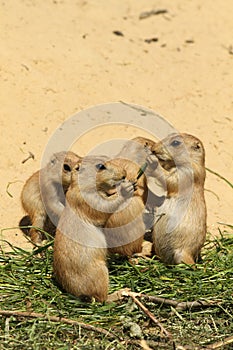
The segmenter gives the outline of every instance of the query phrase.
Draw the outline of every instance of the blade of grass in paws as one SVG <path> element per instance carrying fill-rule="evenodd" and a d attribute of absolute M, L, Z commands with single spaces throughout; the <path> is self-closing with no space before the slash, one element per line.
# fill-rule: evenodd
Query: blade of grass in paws
<path fill-rule="evenodd" d="M 137 179 L 138 180 L 144 173 L 148 165 L 147 161 L 146 163 L 143 164 L 140 168 L 138 172 L 136 180 Z"/>

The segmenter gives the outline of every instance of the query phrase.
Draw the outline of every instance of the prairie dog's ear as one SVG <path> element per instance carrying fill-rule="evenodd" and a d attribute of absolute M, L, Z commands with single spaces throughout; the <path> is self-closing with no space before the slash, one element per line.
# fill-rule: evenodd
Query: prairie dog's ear
<path fill-rule="evenodd" d="M 49 163 L 49 164 L 53 166 L 59 163 L 62 164 L 65 160 L 65 152 L 57 152 L 59 153 L 54 153 L 51 157 Z"/>
<path fill-rule="evenodd" d="M 192 149 L 196 150 L 197 151 L 201 150 L 202 146 L 201 148 L 201 145 L 199 141 L 198 141 L 194 142 L 194 144 L 192 145 Z"/>
<path fill-rule="evenodd" d="M 75 171 L 79 171 L 80 169 L 80 164 L 77 164 L 74 168 Z"/>
<path fill-rule="evenodd" d="M 53 166 L 57 163 L 57 159 L 55 155 L 50 159 L 50 160 L 49 164 Z"/>

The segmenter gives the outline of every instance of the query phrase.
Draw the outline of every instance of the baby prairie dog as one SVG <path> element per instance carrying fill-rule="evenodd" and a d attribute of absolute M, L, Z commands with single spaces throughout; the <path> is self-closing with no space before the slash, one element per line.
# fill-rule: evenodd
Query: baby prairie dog
<path fill-rule="evenodd" d="M 151 139 L 139 136 L 132 139 L 132 140 L 140 144 L 145 148 L 147 148 L 151 150 L 154 146 L 155 145 L 155 141 L 151 140 Z"/>
<path fill-rule="evenodd" d="M 121 158 L 128 159 L 132 161 L 138 165 L 140 167 L 145 163 L 147 155 L 148 155 L 148 151 L 152 149 L 152 148 L 155 144 L 155 142 L 147 138 L 142 137 L 138 136 L 126 142 L 119 153 L 116 156 L 116 158 Z"/>
<path fill-rule="evenodd" d="M 142 175 L 138 181 L 136 180 L 139 169 L 139 166 L 133 162 L 127 159 L 118 158 L 113 160 L 114 164 L 123 167 L 127 173 L 127 180 L 131 182 L 134 186 L 135 190 L 132 198 L 130 198 L 123 203 L 119 207 L 117 212 L 111 214 L 105 225 L 104 232 L 106 239 L 109 254 L 110 253 L 116 253 L 128 256 L 141 252 L 145 228 L 142 215 L 144 211 L 145 204 L 147 196 L 146 176 Z"/>
<path fill-rule="evenodd" d="M 23 208 L 30 218 L 32 226 L 33 226 L 43 229 L 48 215 L 55 224 L 57 222 L 64 208 L 65 200 L 64 192 L 66 192 L 71 182 L 71 170 L 78 165 L 76 164 L 82 159 L 77 155 L 70 151 L 66 152 L 60 152 L 53 155 L 46 167 L 34 173 L 26 182 L 21 193 L 21 202 Z M 38 244 L 42 244 L 43 236 L 41 232 L 35 228 L 30 228 L 30 237 L 33 243 Z"/>
<path fill-rule="evenodd" d="M 107 299 L 108 289 L 108 270 L 106 264 L 107 245 L 102 229 L 110 215 L 126 200 L 133 195 L 134 189 L 133 185 L 129 182 L 125 181 L 126 171 L 121 167 L 114 163 L 106 157 L 88 156 L 83 159 L 78 172 L 73 172 L 71 184 L 66 195 L 67 200 L 65 209 L 62 214 L 56 233 L 54 245 L 54 258 L 53 265 L 55 277 L 64 290 L 76 296 L 83 296 L 92 297 L 101 302 Z"/>
<path fill-rule="evenodd" d="M 147 187 L 146 177 L 143 173 L 137 180 L 139 170 L 145 163 L 148 152 L 146 148 L 152 148 L 154 142 L 148 139 L 142 137 L 138 137 L 126 142 L 122 149 L 113 161 L 116 164 L 122 167 L 126 170 L 127 174 L 126 179 L 135 185 L 135 189 L 133 197 L 121 207 L 119 207 L 118 211 L 112 214 L 106 223 L 104 231 L 109 252 L 129 256 L 142 251 L 142 246 L 145 230 L 145 225 L 143 219 L 143 215 L 148 192 Z"/>
<path fill-rule="evenodd" d="M 200 254 L 201 249 L 205 241 L 206 233 L 206 207 L 204 195 L 205 169 L 205 152 L 202 142 L 197 138 L 191 135 L 183 133 L 184 134 L 172 134 L 156 144 L 151 151 L 155 154 L 148 159 L 151 163 L 154 157 L 155 165 L 154 176 L 163 177 L 166 183 L 167 196 L 164 203 L 157 211 L 158 218 L 153 228 L 153 242 L 156 255 L 166 264 L 177 264 L 182 263 L 191 264 L 195 264 Z"/>
<path fill-rule="evenodd" d="M 146 177 L 147 175 L 147 194 L 146 207 L 150 212 L 152 208 L 159 207 L 163 203 L 165 198 L 164 195 L 165 194 L 164 189 L 160 190 L 163 186 L 163 180 L 161 176 L 160 175 L 159 188 L 158 186 L 158 182 L 156 185 L 155 179 L 151 179 L 150 175 L 151 169 L 146 167 L 145 172 Z M 143 137 L 139 136 L 132 139 L 132 141 L 134 141 L 143 146 L 144 152 L 141 151 L 141 148 L 137 149 L 137 160 L 141 162 L 146 160 L 145 159 L 145 154 L 150 154 L 152 150 L 155 146 L 156 142 L 150 139 Z M 145 219 L 145 223 L 147 228 L 150 228 L 150 222 L 151 220 L 147 218 L 147 214 L 145 214 L 144 219 Z M 153 171 L 157 165 L 154 161 L 153 167 Z M 157 174 L 157 176 L 159 172 L 158 170 Z M 147 158 L 146 163 L 148 166 L 147 162 Z"/>

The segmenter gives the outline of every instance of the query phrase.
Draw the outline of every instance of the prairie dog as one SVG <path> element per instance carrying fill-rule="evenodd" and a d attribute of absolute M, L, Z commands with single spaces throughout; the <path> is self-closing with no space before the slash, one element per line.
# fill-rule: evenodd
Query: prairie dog
<path fill-rule="evenodd" d="M 43 229 L 47 216 L 47 212 L 53 215 L 53 219 L 58 220 L 64 208 L 64 198 L 65 200 L 64 192 L 66 192 L 71 181 L 71 171 L 81 159 L 78 155 L 70 151 L 66 152 L 60 152 L 53 155 L 46 167 L 34 173 L 26 182 L 21 193 L 21 202 L 23 208 L 30 218 L 32 226 L 38 227 Z M 31 228 L 29 234 L 33 243 L 37 244 L 41 244 L 43 237 L 42 233 L 34 228 Z"/>
<path fill-rule="evenodd" d="M 132 140 L 140 144 L 145 148 L 147 147 L 147 148 L 151 150 L 154 146 L 156 142 L 148 138 L 143 137 L 139 136 L 132 139 Z"/>
<path fill-rule="evenodd" d="M 204 195 L 205 169 L 205 152 L 202 142 L 197 138 L 191 135 L 183 133 L 184 134 L 171 134 L 153 147 L 152 151 L 158 159 L 159 163 L 154 173 L 155 177 L 158 172 L 162 172 L 166 181 L 167 189 L 167 195 L 164 203 L 157 211 L 157 216 L 162 215 L 155 224 L 153 230 L 153 241 L 155 253 L 165 264 L 177 264 L 181 263 L 194 264 L 197 260 L 200 254 L 201 249 L 205 241 L 206 233 L 206 207 Z"/>
<path fill-rule="evenodd" d="M 145 225 L 143 219 L 143 215 L 148 194 L 146 176 L 143 174 L 137 181 L 137 177 L 140 167 L 144 165 L 148 154 L 147 148 L 151 149 L 154 144 L 154 141 L 141 137 L 137 137 L 128 141 L 127 141 L 121 150 L 113 161 L 116 164 L 123 167 L 127 173 L 127 180 L 135 183 L 136 187 L 133 198 L 132 197 L 125 207 L 112 214 L 106 223 L 104 231 L 109 252 L 129 256 L 141 252 L 145 229 Z"/>
<path fill-rule="evenodd" d="M 145 231 L 145 227 L 142 215 L 144 211 L 147 194 L 146 178 L 143 174 L 137 182 L 133 197 L 125 201 L 118 209 L 118 211 L 112 214 L 107 221 L 104 230 L 109 254 L 110 253 L 117 253 L 128 256 L 141 252 L 143 239 Z M 127 179 L 133 184 L 135 184 L 136 179 L 139 168 L 139 166 L 133 162 L 126 159 L 117 158 L 113 160 L 114 163 L 124 168 L 127 172 Z"/>
<path fill-rule="evenodd" d="M 125 180 L 126 175 L 126 171 L 122 168 L 118 166 L 106 157 L 88 156 L 83 159 L 78 172 L 73 172 L 71 184 L 66 195 L 67 200 L 65 209 L 62 214 L 56 233 L 54 245 L 54 257 L 53 266 L 55 276 L 59 284 L 68 292 L 76 296 L 85 296 L 92 297 L 101 302 L 107 299 L 108 289 L 108 270 L 106 264 L 107 245 L 102 229 L 111 213 L 115 211 L 127 198 L 132 197 L 134 189 L 133 185 Z"/>
<path fill-rule="evenodd" d="M 148 155 L 148 150 L 151 150 L 155 143 L 155 142 L 147 138 L 141 137 L 139 136 L 127 141 L 124 145 L 121 150 L 116 156 L 116 158 L 121 158 L 128 159 L 133 162 L 137 164 L 139 168 L 140 167 L 145 163 L 147 155 Z"/>

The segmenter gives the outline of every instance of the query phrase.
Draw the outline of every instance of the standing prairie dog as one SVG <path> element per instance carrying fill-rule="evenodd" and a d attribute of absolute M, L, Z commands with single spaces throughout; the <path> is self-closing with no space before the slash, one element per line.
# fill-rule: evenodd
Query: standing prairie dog
<path fill-rule="evenodd" d="M 32 226 L 33 226 L 43 229 L 48 215 L 52 214 L 57 222 L 64 208 L 64 198 L 65 200 L 64 192 L 66 192 L 71 182 L 71 170 L 78 165 L 76 164 L 82 159 L 77 155 L 70 151 L 66 152 L 60 152 L 53 155 L 46 167 L 34 173 L 26 182 L 21 193 L 21 201 L 23 208 L 30 218 Z M 42 243 L 43 236 L 41 232 L 35 228 L 30 228 L 30 237 L 33 243 L 38 244 Z"/>
<path fill-rule="evenodd" d="M 104 231 L 109 252 L 129 256 L 142 251 L 142 246 L 145 230 L 145 225 L 143 219 L 143 215 L 148 194 L 146 176 L 143 174 L 138 180 L 137 177 L 140 167 L 144 165 L 148 154 L 147 148 L 150 149 L 154 146 L 154 141 L 141 137 L 137 137 L 128 141 L 127 141 L 121 150 L 113 161 L 117 165 L 121 166 L 126 170 L 127 174 L 126 178 L 137 186 L 133 196 L 124 208 L 119 208 L 119 210 L 111 215 L 106 223 Z"/>
<path fill-rule="evenodd" d="M 60 285 L 68 292 L 76 296 L 85 296 L 92 297 L 101 302 L 107 299 L 108 289 L 108 270 L 106 264 L 106 241 L 102 229 L 110 215 L 126 200 L 133 195 L 134 187 L 130 182 L 125 181 L 126 171 L 122 168 L 114 163 L 106 157 L 88 156 L 83 159 L 78 172 L 73 172 L 71 184 L 66 195 L 67 200 L 65 209 L 62 214 L 56 233 L 54 245 L 54 258 L 53 265 L 55 277 Z"/>
<path fill-rule="evenodd" d="M 156 144 L 152 150 L 156 157 L 155 162 L 159 161 L 159 167 L 156 163 L 155 177 L 162 173 L 166 181 L 167 189 L 167 195 L 164 203 L 157 211 L 157 215 L 160 217 L 155 224 L 153 230 L 153 242 L 156 255 L 166 264 L 180 264 L 178 263 L 194 264 L 197 260 L 200 254 L 201 249 L 205 241 L 206 233 L 206 207 L 204 195 L 205 169 L 205 152 L 202 142 L 194 136 L 184 133 L 182 134 L 172 134 Z"/>

